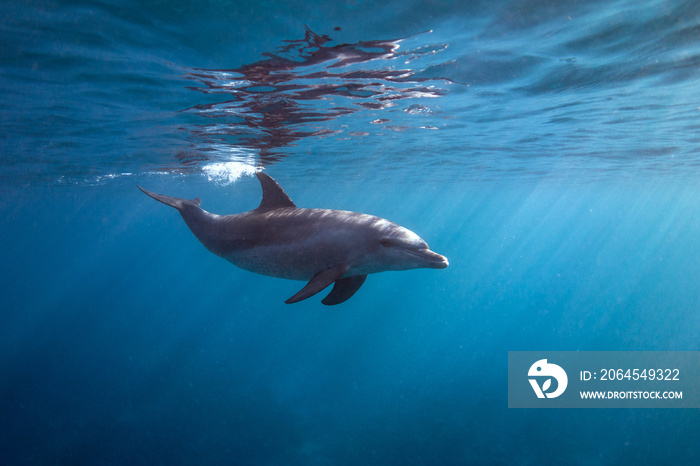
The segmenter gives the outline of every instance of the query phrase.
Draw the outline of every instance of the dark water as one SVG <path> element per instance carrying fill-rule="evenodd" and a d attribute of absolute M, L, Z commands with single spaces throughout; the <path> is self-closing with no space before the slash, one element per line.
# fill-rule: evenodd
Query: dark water
<path fill-rule="evenodd" d="M 700 145 L 700 5 L 690 1 L 630 1 L 358 2 L 5 2 L 0 5 L 0 237 L 3 247 L 0 324 L 0 454 L 3 464 L 601 464 L 696 464 L 700 453 L 698 410 L 508 410 L 506 391 L 507 352 L 518 350 L 700 350 Z M 316 297 L 295 305 L 283 305 L 303 284 L 245 273 L 207 252 L 192 236 L 176 213 L 138 192 L 136 184 L 171 195 L 202 198 L 205 209 L 221 214 L 253 209 L 261 199 L 255 169 L 274 175 L 299 206 L 346 209 L 384 216 L 415 231 L 451 261 L 448 269 L 375 274 L 348 303 L 328 309 Z"/>

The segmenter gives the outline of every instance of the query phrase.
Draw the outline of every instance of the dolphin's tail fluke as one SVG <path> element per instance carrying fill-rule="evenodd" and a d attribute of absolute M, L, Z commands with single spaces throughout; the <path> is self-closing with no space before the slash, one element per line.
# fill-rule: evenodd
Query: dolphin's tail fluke
<path fill-rule="evenodd" d="M 201 203 L 201 199 L 197 198 L 193 200 L 189 200 L 180 198 L 163 195 L 150 192 L 138 186 L 139 189 L 146 194 L 162 203 L 175 208 L 179 211 L 181 211 L 185 205 L 193 205 L 199 207 Z"/>

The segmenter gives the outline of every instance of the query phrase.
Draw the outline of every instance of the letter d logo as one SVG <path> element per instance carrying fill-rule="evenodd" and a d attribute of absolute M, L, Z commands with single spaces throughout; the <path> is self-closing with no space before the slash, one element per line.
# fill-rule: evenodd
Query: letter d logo
<path fill-rule="evenodd" d="M 550 393 L 547 392 L 551 385 L 551 378 L 548 378 L 543 384 L 541 388 L 536 379 L 530 378 L 529 381 L 538 398 L 555 398 L 561 395 L 566 389 L 568 382 L 568 378 L 565 371 L 559 365 L 547 363 L 547 359 L 543 359 L 534 363 L 530 368 L 528 372 L 528 377 L 553 377 L 557 382 L 556 390 Z"/>

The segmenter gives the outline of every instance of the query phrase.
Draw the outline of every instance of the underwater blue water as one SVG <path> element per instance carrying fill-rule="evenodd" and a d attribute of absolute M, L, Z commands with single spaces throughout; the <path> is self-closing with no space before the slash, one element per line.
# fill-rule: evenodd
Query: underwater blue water
<path fill-rule="evenodd" d="M 688 409 L 508 410 L 507 405 L 507 353 L 522 350 L 700 350 L 700 4 L 694 1 L 335 1 L 198 1 L 94 2 L 46 0 L 0 2 L 0 242 L 3 248 L 0 320 L 0 459 L 6 465 L 236 464 L 273 465 L 500 464 L 529 465 L 696 464 L 700 455 L 700 412 Z M 185 198 L 201 197 L 204 209 L 225 215 L 257 207 L 261 189 L 252 174 L 261 168 L 277 179 L 298 206 L 364 211 L 409 227 L 450 260 L 450 268 L 374 274 L 351 300 L 334 308 L 321 305 L 319 295 L 292 306 L 283 303 L 304 284 L 246 273 L 203 249 L 174 211 L 143 195 L 136 187 Z"/>

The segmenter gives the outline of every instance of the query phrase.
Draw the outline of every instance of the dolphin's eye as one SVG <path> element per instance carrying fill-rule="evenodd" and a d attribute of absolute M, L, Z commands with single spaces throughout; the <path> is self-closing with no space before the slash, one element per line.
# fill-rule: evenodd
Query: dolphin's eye
<path fill-rule="evenodd" d="M 383 238 L 385 239 L 381 239 L 380 242 L 381 246 L 386 247 L 390 246 L 391 245 L 391 241 L 389 239 Z"/>

